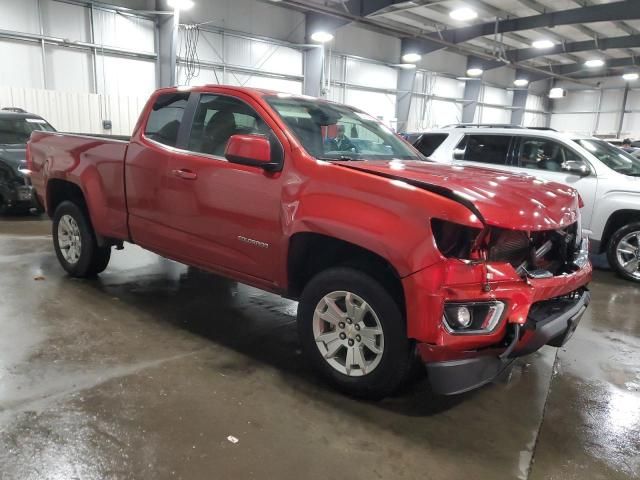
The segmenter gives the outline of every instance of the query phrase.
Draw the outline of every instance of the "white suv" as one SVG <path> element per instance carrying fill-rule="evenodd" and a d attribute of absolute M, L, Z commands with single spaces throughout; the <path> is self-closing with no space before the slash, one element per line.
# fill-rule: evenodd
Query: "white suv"
<path fill-rule="evenodd" d="M 505 125 L 488 126 L 474 125 L 455 125 L 444 128 L 407 136 L 422 153 L 434 161 L 462 165 L 468 164 L 525 173 L 547 180 L 566 184 L 578 190 L 584 202 L 582 213 L 583 228 L 589 231 L 592 253 L 607 252 L 609 263 L 623 277 L 640 283 L 640 160 L 598 138 L 560 133 L 551 129 L 522 128 Z"/>

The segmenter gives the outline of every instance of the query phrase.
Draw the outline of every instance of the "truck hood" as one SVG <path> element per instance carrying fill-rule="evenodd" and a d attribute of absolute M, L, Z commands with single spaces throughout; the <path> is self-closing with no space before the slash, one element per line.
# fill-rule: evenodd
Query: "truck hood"
<path fill-rule="evenodd" d="M 413 161 L 351 161 L 349 162 L 334 162 L 342 166 L 391 179 L 402 181 L 419 188 L 449 197 L 466 205 L 484 222 L 490 225 L 508 229 L 534 231 L 557 229 L 574 223 L 578 219 L 579 199 L 576 189 L 556 183 L 521 174 L 517 174 L 477 167 L 446 165 L 429 162 Z"/>

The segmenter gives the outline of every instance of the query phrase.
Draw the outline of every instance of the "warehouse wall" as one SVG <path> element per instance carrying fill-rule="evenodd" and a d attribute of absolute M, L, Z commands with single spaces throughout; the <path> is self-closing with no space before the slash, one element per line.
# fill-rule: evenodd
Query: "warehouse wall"
<path fill-rule="evenodd" d="M 157 35 L 153 19 L 140 16 L 122 15 L 108 8 L 88 7 L 55 0 L 0 0 L 0 29 L 16 32 L 19 39 L 0 38 L 0 106 L 23 107 L 45 116 L 60 130 L 103 132 L 101 121 L 106 118 L 113 122 L 112 133 L 129 134 L 145 98 L 157 86 Z M 201 29 L 195 57 L 189 56 L 187 35 L 182 27 L 179 34 L 177 81 L 180 85 L 217 83 L 258 87 L 302 94 L 305 39 L 304 15 L 286 8 L 253 0 L 211 0 L 196 3 L 193 9 L 181 14 L 181 23 L 199 22 Z M 333 42 L 327 45 L 325 55 L 326 97 L 363 109 L 392 127 L 396 126 L 397 85 L 401 43 L 399 39 L 351 25 L 339 29 Z M 438 51 L 424 56 L 418 68 L 412 94 L 409 127 L 414 130 L 460 122 L 464 92 L 464 81 L 455 78 L 466 72 L 466 57 L 454 53 Z M 486 73 L 475 118 L 477 122 L 510 122 L 513 93 L 505 88 L 513 81 L 513 70 L 502 68 Z M 530 95 L 524 119 L 524 125 L 545 125 L 545 102 Z M 113 1 L 126 7 L 146 9 L 163 8 L 164 2 L 139 0 L 131 2 Z M 73 42 L 95 43 L 95 48 L 82 47 Z"/>
<path fill-rule="evenodd" d="M 15 32 L 16 40 L 0 39 L 0 106 L 20 107 L 44 116 L 58 129 L 92 133 L 105 133 L 101 123 L 103 119 L 110 119 L 114 125 L 110 133 L 129 134 L 142 102 L 156 87 L 154 59 L 135 58 L 136 52 L 152 57 L 155 53 L 155 25 L 153 20 L 123 15 L 110 11 L 51 0 L 0 0 L 0 29 Z M 101 47 L 96 49 L 80 46 L 75 42 L 94 43 Z M 44 41 L 37 36 L 44 35 Z"/>
<path fill-rule="evenodd" d="M 565 82 L 557 82 L 555 86 L 567 89 L 567 97 L 552 100 L 551 127 L 583 134 L 591 134 L 610 137 L 625 137 L 640 138 L 640 86 L 626 85 L 622 78 L 593 79 L 594 84 L 600 83 L 600 88 L 586 88 L 582 85 Z M 629 87 L 627 98 L 623 108 L 625 87 Z"/>

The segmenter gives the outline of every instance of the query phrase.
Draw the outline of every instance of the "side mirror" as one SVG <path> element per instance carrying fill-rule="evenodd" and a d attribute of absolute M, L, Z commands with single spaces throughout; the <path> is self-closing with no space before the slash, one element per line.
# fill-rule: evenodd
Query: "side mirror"
<path fill-rule="evenodd" d="M 591 173 L 591 171 L 588 165 L 581 161 L 569 160 L 562 163 L 561 166 L 562 170 L 568 173 L 580 176 L 582 177 L 587 176 Z"/>
<path fill-rule="evenodd" d="M 225 152 L 225 158 L 231 163 L 259 167 L 267 171 L 275 171 L 280 169 L 281 165 L 272 161 L 271 145 L 269 140 L 265 135 L 251 134 L 238 134 L 230 137 L 227 144 Z"/>
<path fill-rule="evenodd" d="M 453 156 L 454 160 L 464 160 L 465 154 L 465 150 L 463 149 L 455 149 L 453 153 Z"/>

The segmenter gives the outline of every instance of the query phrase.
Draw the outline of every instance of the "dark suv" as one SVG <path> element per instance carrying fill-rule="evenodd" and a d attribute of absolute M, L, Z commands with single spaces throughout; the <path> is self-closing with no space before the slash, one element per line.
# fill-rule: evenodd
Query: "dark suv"
<path fill-rule="evenodd" d="M 41 117 L 32 114 L 16 111 L 19 109 L 0 109 L 0 214 L 11 212 L 27 213 L 33 209 L 43 211 L 33 192 L 26 164 L 26 144 L 32 132 L 36 130 L 55 131 L 53 127 Z"/>

